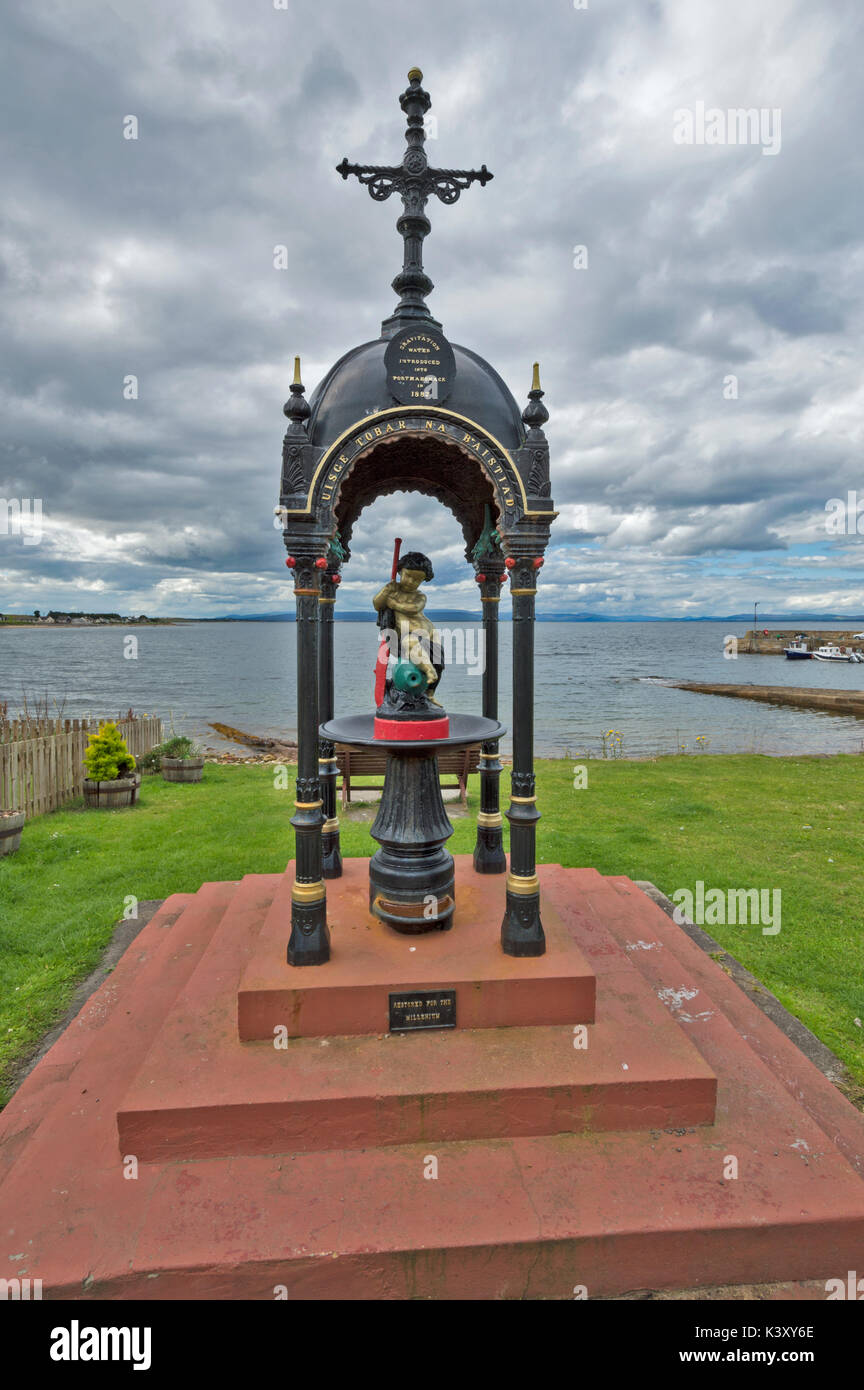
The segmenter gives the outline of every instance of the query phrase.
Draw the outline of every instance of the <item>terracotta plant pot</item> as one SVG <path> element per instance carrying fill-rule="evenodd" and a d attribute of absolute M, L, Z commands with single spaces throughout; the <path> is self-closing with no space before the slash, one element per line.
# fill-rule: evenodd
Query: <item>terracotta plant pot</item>
<path fill-rule="evenodd" d="M 119 809 L 137 804 L 141 778 L 141 774 L 136 772 L 126 777 L 107 781 L 95 781 L 85 778 L 83 782 L 85 807 L 89 809 Z"/>
<path fill-rule="evenodd" d="M 26 818 L 25 813 L 20 811 L 0 813 L 0 856 L 8 855 L 14 853 L 20 846 L 22 831 Z"/>
<path fill-rule="evenodd" d="M 161 757 L 161 769 L 163 780 L 170 782 L 196 783 L 202 780 L 204 757 L 200 755 L 186 758 L 177 758 Z"/>

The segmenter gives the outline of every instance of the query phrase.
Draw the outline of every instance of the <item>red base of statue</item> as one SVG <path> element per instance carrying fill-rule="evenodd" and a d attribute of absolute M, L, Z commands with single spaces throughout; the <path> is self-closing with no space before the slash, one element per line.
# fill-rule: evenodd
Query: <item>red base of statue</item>
<path fill-rule="evenodd" d="M 449 737 L 450 725 L 448 717 L 412 720 L 398 720 L 382 718 L 376 715 L 374 719 L 374 737 L 380 740 L 419 741 L 425 739 L 444 739 Z"/>

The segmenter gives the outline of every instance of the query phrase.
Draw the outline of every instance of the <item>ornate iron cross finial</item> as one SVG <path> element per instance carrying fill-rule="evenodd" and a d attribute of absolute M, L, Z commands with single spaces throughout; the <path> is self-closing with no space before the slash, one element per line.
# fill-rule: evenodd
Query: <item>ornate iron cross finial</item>
<path fill-rule="evenodd" d="M 401 194 L 404 210 L 396 224 L 404 242 L 403 268 L 391 284 L 401 298 L 393 315 L 382 324 L 382 332 L 388 337 L 406 324 L 421 320 L 435 324 L 424 298 L 433 288 L 433 282 L 424 272 L 422 258 L 423 240 L 432 227 L 425 213 L 426 201 L 433 194 L 446 204 L 456 203 L 462 191 L 476 181 L 483 185 L 494 177 L 483 164 L 480 171 L 430 169 L 423 146 L 425 141 L 424 115 L 431 105 L 431 97 L 421 86 L 423 74 L 417 67 L 408 73 L 409 86 L 398 100 L 407 117 L 406 148 L 400 167 L 353 165 L 345 158 L 337 168 L 344 180 L 353 174 L 368 187 L 371 196 L 377 201 L 384 201 L 394 192 Z"/>

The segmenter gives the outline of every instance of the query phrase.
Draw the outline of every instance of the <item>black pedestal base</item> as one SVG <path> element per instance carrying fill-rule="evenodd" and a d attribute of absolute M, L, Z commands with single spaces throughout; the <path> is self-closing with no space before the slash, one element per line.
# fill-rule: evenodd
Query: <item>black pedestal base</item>
<path fill-rule="evenodd" d="M 292 927 L 287 952 L 288 964 L 294 966 L 308 966 L 324 964 L 330 959 L 330 935 L 326 920 L 326 902 L 323 897 L 318 901 L 307 903 L 292 902 Z"/>
<path fill-rule="evenodd" d="M 501 945 L 504 953 L 516 957 L 535 957 L 545 955 L 546 945 L 540 914 L 540 902 L 539 893 L 530 896 L 512 892 L 508 887 L 506 894 L 506 908 L 501 931 Z"/>
<path fill-rule="evenodd" d="M 406 857 L 382 849 L 370 860 L 370 910 L 381 920 L 403 934 L 414 935 L 436 930 L 449 930 L 452 926 L 455 897 L 454 863 L 451 855 L 443 848 L 435 855 L 425 855 L 410 866 Z M 409 869 L 417 887 L 405 887 Z"/>
<path fill-rule="evenodd" d="M 331 832 L 324 832 L 322 836 L 322 853 L 323 875 L 324 879 L 335 879 L 342 876 L 342 861 L 339 831 Z"/>
<path fill-rule="evenodd" d="M 370 747 L 388 753 L 382 800 L 371 833 L 381 847 L 370 860 L 370 908 L 378 918 L 405 935 L 448 929 L 452 926 L 454 906 L 454 863 L 444 844 L 453 832 L 441 794 L 436 752 L 441 749 L 497 740 L 507 731 L 496 721 L 484 717 L 456 714 L 449 717 L 450 733 L 445 737 L 376 739 L 372 715 L 346 716 L 322 724 L 319 732 L 322 739 L 351 746 Z"/>
<path fill-rule="evenodd" d="M 483 874 L 500 874 L 507 871 L 507 859 L 503 846 L 503 827 L 488 827 L 478 826 L 473 861 L 475 872 Z"/>
<path fill-rule="evenodd" d="M 371 833 L 381 846 L 370 861 L 370 909 L 383 921 L 402 933 L 413 934 L 450 928 L 455 901 L 454 862 L 443 843 L 454 831 L 443 804 L 436 756 L 428 745 L 412 750 L 388 751 L 382 800 Z"/>

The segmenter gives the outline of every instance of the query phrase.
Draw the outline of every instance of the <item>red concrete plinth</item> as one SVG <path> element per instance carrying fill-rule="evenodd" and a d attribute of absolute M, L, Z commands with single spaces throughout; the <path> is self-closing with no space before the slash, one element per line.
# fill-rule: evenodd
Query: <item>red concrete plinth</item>
<path fill-rule="evenodd" d="M 259 952 L 268 913 L 284 915 L 291 876 L 257 876 L 168 900 L 0 1116 L 0 1259 L 5 1277 L 42 1279 L 44 1299 L 272 1299 L 278 1285 L 294 1299 L 571 1298 L 577 1286 L 595 1300 L 638 1290 L 684 1290 L 755 1285 L 790 1288 L 798 1297 L 825 1297 L 825 1281 L 859 1268 L 864 1240 L 864 1119 L 712 960 L 630 882 L 548 865 L 539 870 L 546 921 L 556 915 L 596 976 L 597 1023 L 587 1025 L 588 1049 L 574 1049 L 572 1023 L 394 1036 L 295 1037 L 284 1050 L 238 1039 L 234 1012 L 240 980 Z M 478 1118 L 491 1127 L 466 1139 Z"/>
<path fill-rule="evenodd" d="M 505 904 L 503 879 L 475 874 L 467 855 L 456 858 L 456 906 L 451 930 L 408 937 L 395 931 L 369 913 L 368 860 L 345 860 L 342 877 L 327 884 L 327 916 L 331 931 L 331 960 L 322 967 L 287 968 L 284 954 L 290 927 L 290 882 L 274 902 L 263 927 L 257 948 L 244 974 L 238 996 L 238 1027 L 241 1040 L 273 1039 L 275 1029 L 287 1030 L 289 1038 L 387 1033 L 390 993 L 442 990 L 457 991 L 456 1028 L 471 1029 L 589 1023 L 594 1020 L 595 976 L 551 902 L 543 916 L 548 951 L 536 959 L 514 959 L 501 952 L 500 929 Z"/>

